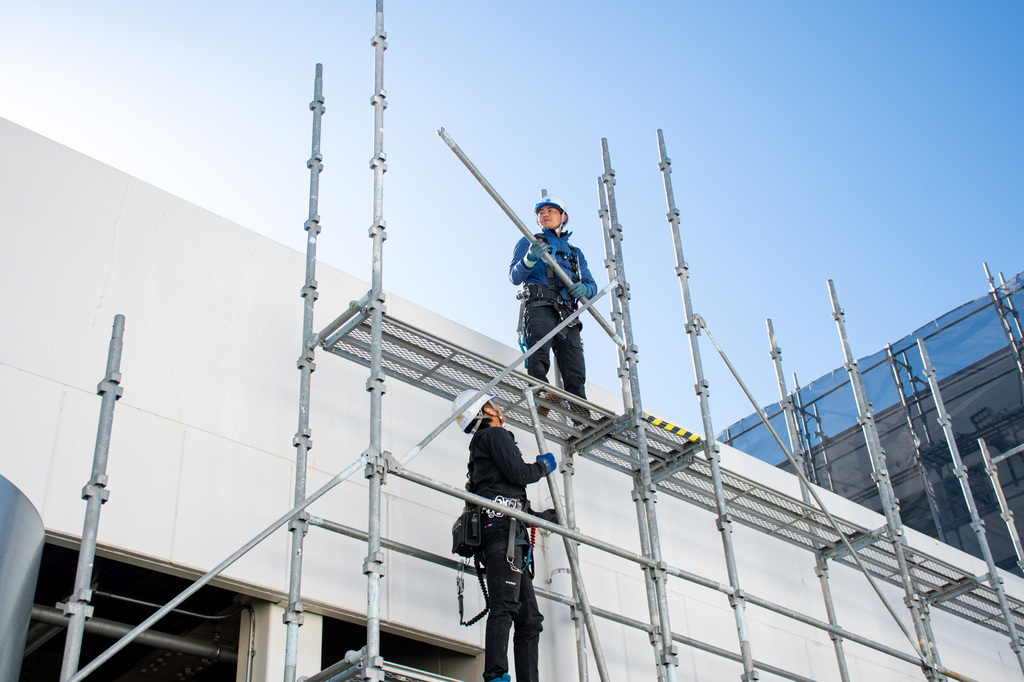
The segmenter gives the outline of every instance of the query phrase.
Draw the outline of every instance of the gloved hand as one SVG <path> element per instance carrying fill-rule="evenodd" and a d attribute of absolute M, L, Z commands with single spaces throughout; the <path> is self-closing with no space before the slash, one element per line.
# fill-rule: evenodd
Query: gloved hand
<path fill-rule="evenodd" d="M 579 281 L 581 282 L 576 282 L 571 285 L 568 290 L 570 295 L 574 298 L 590 298 L 592 295 L 589 285 L 585 282 Z"/>
<path fill-rule="evenodd" d="M 541 455 L 537 458 L 536 462 L 544 465 L 545 469 L 545 475 L 549 474 L 555 471 L 556 467 L 556 461 L 554 455 L 551 453 L 546 453 Z"/>
<path fill-rule="evenodd" d="M 542 257 L 546 253 L 550 253 L 551 249 L 545 239 L 536 239 L 531 245 L 527 253 L 524 258 L 524 264 L 531 269 Z"/>
<path fill-rule="evenodd" d="M 557 524 L 558 522 L 557 515 L 554 509 L 548 509 L 536 515 L 543 520 L 548 522 Z"/>

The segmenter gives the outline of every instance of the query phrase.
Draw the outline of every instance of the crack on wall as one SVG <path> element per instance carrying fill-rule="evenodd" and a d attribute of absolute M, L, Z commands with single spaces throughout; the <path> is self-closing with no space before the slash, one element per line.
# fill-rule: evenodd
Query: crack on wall
<path fill-rule="evenodd" d="M 107 268 L 96 306 L 96 315 L 93 320 L 93 326 L 96 326 L 99 313 L 102 309 L 109 290 L 110 284 L 115 268 L 118 237 L 118 231 L 125 213 L 125 208 L 131 189 L 133 178 L 129 175 L 125 183 L 117 214 L 112 224 L 113 236 L 110 243 L 110 255 Z"/>

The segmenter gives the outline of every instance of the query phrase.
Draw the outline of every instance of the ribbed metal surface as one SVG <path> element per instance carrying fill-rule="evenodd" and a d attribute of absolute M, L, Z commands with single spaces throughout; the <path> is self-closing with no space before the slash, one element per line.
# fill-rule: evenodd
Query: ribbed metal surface
<path fill-rule="evenodd" d="M 384 370 L 390 376 L 449 400 L 465 390 L 480 388 L 504 370 L 502 366 L 388 316 L 384 322 Z M 722 468 L 723 484 L 730 513 L 737 522 L 810 551 L 841 546 L 841 540 L 822 512 L 797 499 Z M 639 465 L 635 433 L 613 413 L 586 402 L 590 423 L 582 426 L 571 420 L 577 415 L 563 405 L 551 404 L 549 414 L 540 420 L 547 439 L 579 452 L 580 456 L 632 475 Z M 938 608 L 1007 634 L 996 592 L 963 570 L 917 550 L 906 549 L 910 573 L 919 593 Z M 699 454 L 703 443 L 647 423 L 648 444 L 653 476 L 661 492 L 715 513 L 715 502 L 710 467 Z M 837 518 L 840 529 L 852 541 L 867 537 L 858 555 L 875 576 L 902 588 L 893 546 L 881 535 L 871 538 L 872 530 Z M 510 374 L 493 389 L 511 425 L 532 433 L 533 428 L 523 392 L 534 380 L 518 370 Z M 368 367 L 369 359 L 369 327 L 364 323 L 327 350 Z M 1024 625 L 1024 602 L 1009 598 L 1017 627 Z M 841 553 L 836 560 L 854 567 L 854 561 Z"/>

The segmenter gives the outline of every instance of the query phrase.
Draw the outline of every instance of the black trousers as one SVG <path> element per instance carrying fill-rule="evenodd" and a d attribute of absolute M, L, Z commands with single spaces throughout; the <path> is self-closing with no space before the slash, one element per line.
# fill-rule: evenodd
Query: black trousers
<path fill-rule="evenodd" d="M 514 567 L 507 561 L 505 544 L 492 544 L 483 556 L 489 597 L 489 612 L 486 623 L 484 681 L 488 682 L 508 672 L 508 646 L 510 629 L 514 626 L 513 648 L 516 682 L 539 682 L 539 640 L 543 618 L 539 610 L 531 578 L 523 563 L 528 546 L 516 544 Z"/>
<path fill-rule="evenodd" d="M 565 391 L 586 399 L 585 388 L 586 376 L 582 341 L 580 333 L 582 325 L 575 322 L 538 350 L 527 359 L 527 371 L 530 376 L 548 382 L 547 376 L 550 366 L 550 351 L 554 352 Z M 527 348 L 531 348 L 562 321 L 556 306 L 549 304 L 531 303 L 526 306 L 524 322 Z"/>

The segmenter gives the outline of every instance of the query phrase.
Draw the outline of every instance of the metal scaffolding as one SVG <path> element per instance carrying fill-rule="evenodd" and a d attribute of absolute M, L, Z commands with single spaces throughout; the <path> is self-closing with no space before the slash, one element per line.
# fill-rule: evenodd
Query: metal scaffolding
<path fill-rule="evenodd" d="M 312 144 L 305 283 L 301 293 L 304 309 L 299 369 L 300 387 L 293 507 L 71 678 L 78 682 L 284 524 L 291 532 L 284 681 L 295 682 L 299 629 L 302 623 L 301 579 L 305 537 L 311 526 L 366 541 L 366 645 L 306 681 L 336 679 L 437 681 L 445 678 L 385 662 L 380 650 L 381 587 L 386 549 L 457 571 L 474 572 L 460 562 L 382 537 L 381 508 L 384 485 L 389 475 L 504 514 L 562 537 L 572 570 L 572 598 L 538 588 L 538 595 L 571 608 L 576 627 L 579 680 L 586 682 L 592 660 L 602 682 L 610 680 L 600 645 L 598 619 L 639 630 L 649 635 L 658 682 L 675 682 L 679 644 L 741 664 L 743 682 L 757 680 L 759 671 L 802 682 L 810 678 L 756 659 L 747 621 L 747 610 L 756 607 L 822 631 L 832 638 L 841 679 L 848 680 L 845 644 L 857 644 L 921 668 L 927 680 L 972 678 L 942 666 L 928 616 L 929 605 L 1007 635 L 1016 643 L 1018 629 L 1024 625 L 1024 603 L 1006 595 L 992 566 L 987 585 L 972 574 L 910 546 L 904 537 L 896 498 L 886 477 L 885 463 L 843 325 L 843 315 L 830 282 L 835 317 L 840 332 L 886 510 L 886 526 L 873 530 L 832 515 L 809 479 L 802 453 L 807 451 L 783 375 L 780 353 L 769 320 L 769 339 L 786 412 L 791 452 L 771 430 L 791 461 L 802 486 L 800 499 L 724 468 L 714 436 L 698 337 L 706 334 L 746 392 L 746 388 L 702 318 L 693 311 L 671 178 L 671 165 L 660 129 L 657 141 L 683 305 L 704 429 L 703 438 L 652 416 L 643 409 L 629 306 L 629 287 L 607 140 L 601 140 L 603 171 L 598 181 L 598 216 L 603 226 L 609 284 L 549 334 L 548 339 L 583 314 L 593 314 L 618 348 L 624 411 L 619 414 L 539 382 L 519 369 L 530 349 L 506 366 L 385 313 L 383 283 L 383 177 L 386 170 L 383 146 L 383 56 L 386 49 L 382 0 L 378 0 L 372 44 L 375 52 L 373 194 L 371 290 L 320 331 L 314 332 L 316 240 L 321 228 L 317 208 L 321 165 L 320 130 L 324 106 L 322 67 L 317 65 L 314 86 Z M 562 494 L 552 474 L 547 480 L 559 522 L 554 524 L 410 470 L 409 463 L 456 418 L 452 414 L 400 458 L 381 450 L 382 395 L 388 377 L 450 401 L 467 389 L 496 396 L 511 426 L 531 433 L 543 452 L 551 442 L 561 447 Z M 369 369 L 370 444 L 353 462 L 311 495 L 306 492 L 307 456 L 311 448 L 310 391 L 318 348 Z M 741 589 L 733 526 L 737 524 L 808 551 L 815 564 L 829 620 L 824 622 Z M 572 487 L 574 469 L 580 458 L 631 477 L 641 553 L 612 544 L 577 526 Z M 727 584 L 666 563 L 662 555 L 655 500 L 659 493 L 715 515 L 729 579 Z M 829 560 L 860 570 L 906 635 L 913 654 L 839 626 L 829 584 Z M 576 548 L 582 544 L 638 566 L 645 583 L 649 620 L 644 623 L 590 604 Z M 672 631 L 668 579 L 682 580 L 725 596 L 734 614 L 738 643 L 736 652 Z M 306 513 L 308 506 L 360 470 L 369 482 L 366 532 Z M 442 138 L 529 240 L 534 237 L 442 128 Z M 878 587 L 881 582 L 903 588 L 915 631 L 912 636 Z M 536 410 L 535 393 L 542 388 L 564 398 L 542 415 Z M 611 292 L 611 324 L 593 305 Z"/>

